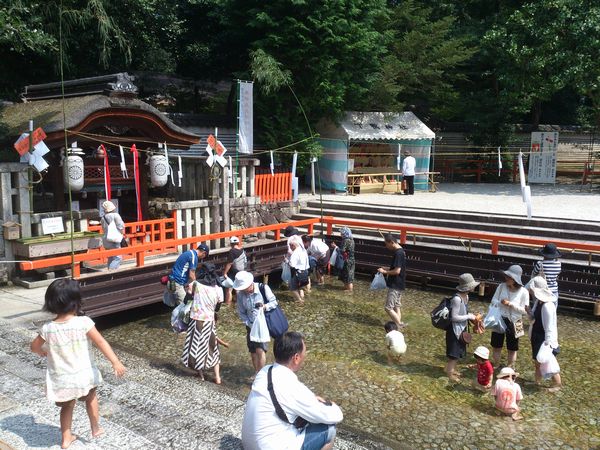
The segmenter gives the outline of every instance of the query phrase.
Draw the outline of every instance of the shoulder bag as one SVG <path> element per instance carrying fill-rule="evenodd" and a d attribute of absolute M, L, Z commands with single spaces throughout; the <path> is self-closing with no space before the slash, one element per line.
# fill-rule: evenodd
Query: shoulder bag
<path fill-rule="evenodd" d="M 277 415 L 281 420 L 289 424 L 291 424 L 298 429 L 303 429 L 308 425 L 308 421 L 302 417 L 298 416 L 293 423 L 289 421 L 289 420 L 278 401 L 275 395 L 272 380 L 272 372 L 273 366 L 269 367 L 267 376 L 268 380 L 268 390 Z"/>
<path fill-rule="evenodd" d="M 282 336 L 288 330 L 289 326 L 288 320 L 283 312 L 279 306 L 278 307 L 265 311 L 265 317 L 270 335 L 275 339 Z M 259 285 L 259 290 L 263 298 L 263 302 L 267 305 L 268 301 L 265 291 L 265 286 L 262 282 Z"/>

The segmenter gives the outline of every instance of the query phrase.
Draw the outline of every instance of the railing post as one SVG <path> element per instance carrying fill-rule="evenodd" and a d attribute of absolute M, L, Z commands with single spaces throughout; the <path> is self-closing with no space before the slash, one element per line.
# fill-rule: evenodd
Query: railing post
<path fill-rule="evenodd" d="M 308 234 L 311 235 L 314 233 L 314 223 L 310 223 L 309 225 L 308 223 Z"/>
<path fill-rule="evenodd" d="M 407 244 L 406 243 L 407 237 L 407 233 L 406 229 L 402 229 L 400 233 L 400 241 L 401 245 Z"/>
<path fill-rule="evenodd" d="M 79 278 L 81 274 L 81 262 L 76 262 L 73 264 L 72 277 L 75 278 Z"/>
<path fill-rule="evenodd" d="M 278 241 L 279 240 L 281 239 L 281 231 L 282 230 L 278 229 L 274 231 L 274 240 Z"/>
<path fill-rule="evenodd" d="M 327 218 L 327 235 L 329 236 L 333 235 L 333 222 L 329 220 L 328 219 L 330 218 Z"/>
<path fill-rule="evenodd" d="M 492 240 L 492 244 L 491 251 L 493 255 L 499 254 L 498 253 L 499 245 L 499 241 L 497 240 Z"/>
<path fill-rule="evenodd" d="M 136 267 L 143 267 L 144 265 L 145 251 L 137 251 L 136 254 Z"/>

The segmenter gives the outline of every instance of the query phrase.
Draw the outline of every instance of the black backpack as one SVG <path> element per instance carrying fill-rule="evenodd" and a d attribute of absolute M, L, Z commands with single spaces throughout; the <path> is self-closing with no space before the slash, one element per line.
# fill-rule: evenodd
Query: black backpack
<path fill-rule="evenodd" d="M 447 330 L 451 325 L 451 307 L 452 297 L 447 297 L 442 300 L 430 313 L 432 325 L 437 328 L 444 330 Z"/>

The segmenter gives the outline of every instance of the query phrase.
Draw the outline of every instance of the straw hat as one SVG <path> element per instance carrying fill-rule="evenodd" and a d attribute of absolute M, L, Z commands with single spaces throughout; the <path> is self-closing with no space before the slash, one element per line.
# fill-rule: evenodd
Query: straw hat
<path fill-rule="evenodd" d="M 476 281 L 473 276 L 469 273 L 465 273 L 459 276 L 459 283 L 456 288 L 458 292 L 467 292 L 471 291 L 481 283 Z"/>
<path fill-rule="evenodd" d="M 233 284 L 233 288 L 237 291 L 245 290 L 253 284 L 254 280 L 254 276 L 249 272 L 245 271 L 241 271 L 236 274 L 235 279 Z"/>
<path fill-rule="evenodd" d="M 475 349 L 474 354 L 475 355 L 485 360 L 488 360 L 489 358 L 489 349 L 484 346 L 479 346 Z"/>
<path fill-rule="evenodd" d="M 498 380 L 509 376 L 514 376 L 515 378 L 519 376 L 519 373 L 515 372 L 511 367 L 503 367 L 497 376 Z"/>
<path fill-rule="evenodd" d="M 539 250 L 539 253 L 546 258 L 550 259 L 554 259 L 559 258 L 562 256 L 561 254 L 554 243 L 547 243 L 543 248 Z"/>
<path fill-rule="evenodd" d="M 115 210 L 116 208 L 116 206 L 111 201 L 107 200 L 102 203 L 102 208 L 104 209 L 105 213 L 109 213 Z"/>
<path fill-rule="evenodd" d="M 519 265 L 511 265 L 507 270 L 503 271 L 502 270 L 503 274 L 512 279 L 519 285 L 522 286 L 523 284 L 521 278 L 523 270 L 522 269 Z"/>
<path fill-rule="evenodd" d="M 540 276 L 535 276 L 537 277 L 532 278 L 527 285 L 527 289 L 531 290 L 536 299 L 541 302 L 553 302 L 557 299 L 549 288 L 548 288 L 546 279 Z"/>

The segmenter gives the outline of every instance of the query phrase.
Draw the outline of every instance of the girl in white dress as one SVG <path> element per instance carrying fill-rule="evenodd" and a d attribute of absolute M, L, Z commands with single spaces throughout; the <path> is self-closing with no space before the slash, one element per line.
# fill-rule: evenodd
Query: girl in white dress
<path fill-rule="evenodd" d="M 94 361 L 92 343 L 100 350 L 111 363 L 116 376 L 121 377 L 126 370 L 106 340 L 102 337 L 89 317 L 78 315 L 81 307 L 81 295 L 78 282 L 70 279 L 60 279 L 54 281 L 48 288 L 45 294 L 45 303 L 43 309 L 56 315 L 54 320 L 44 325 L 39 334 L 31 343 L 31 350 L 39 355 L 47 358 L 47 371 L 46 375 L 47 397 L 61 407 L 60 420 L 62 439 L 61 448 L 68 448 L 77 438 L 71 431 L 73 411 L 77 399 L 85 401 L 87 413 L 90 421 L 92 437 L 99 437 L 104 431 L 99 424 L 98 401 L 95 388 L 102 382 L 102 377 Z"/>

